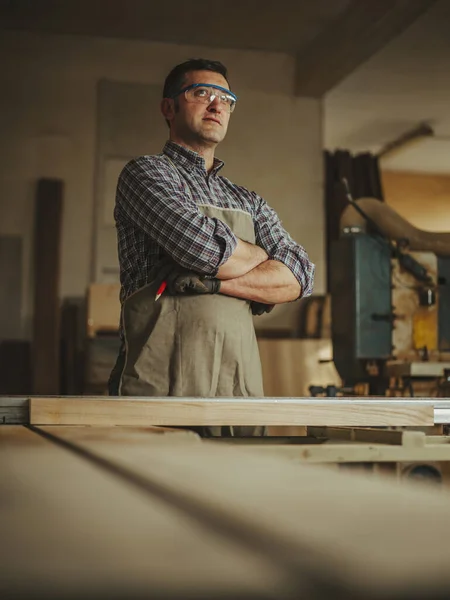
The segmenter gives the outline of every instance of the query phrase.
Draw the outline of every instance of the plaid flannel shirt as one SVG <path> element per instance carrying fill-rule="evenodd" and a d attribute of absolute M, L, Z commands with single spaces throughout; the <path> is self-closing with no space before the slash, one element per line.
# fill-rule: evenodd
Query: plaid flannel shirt
<path fill-rule="evenodd" d="M 253 219 L 257 244 L 265 250 L 270 258 L 284 263 L 292 272 L 301 285 L 302 297 L 312 294 L 315 266 L 311 263 L 304 248 L 295 242 L 283 227 L 275 211 L 257 194 L 233 183 L 218 173 L 225 163 L 216 158 L 211 173 L 206 172 L 204 159 L 196 153 L 169 141 L 160 155 L 140 157 L 129 162 L 124 168 L 118 180 L 114 215 L 117 229 L 121 284 L 121 301 L 125 300 L 130 294 L 147 284 L 150 270 L 164 253 L 170 256 L 180 265 L 201 274 L 215 276 L 220 266 L 228 260 L 237 245 L 237 238 L 227 225 L 218 219 L 204 216 L 196 205 L 207 204 L 219 207 L 240 209 L 249 213 Z"/>

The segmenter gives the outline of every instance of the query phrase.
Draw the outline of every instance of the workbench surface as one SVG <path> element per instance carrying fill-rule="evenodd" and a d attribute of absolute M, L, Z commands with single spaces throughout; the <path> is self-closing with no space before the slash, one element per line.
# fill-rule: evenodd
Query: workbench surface
<path fill-rule="evenodd" d="M 2 479 L 0 496 L 1 558 L 0 598 L 92 598 L 170 598 L 177 599 L 252 598 L 347 598 L 376 599 L 447 598 L 450 585 L 450 554 L 446 549 L 445 525 L 450 522 L 450 505 L 447 494 L 411 484 L 402 484 L 329 470 L 325 467 L 297 464 L 268 454 L 201 440 L 193 432 L 151 427 L 20 426 L 0 426 L 0 456 Z"/>

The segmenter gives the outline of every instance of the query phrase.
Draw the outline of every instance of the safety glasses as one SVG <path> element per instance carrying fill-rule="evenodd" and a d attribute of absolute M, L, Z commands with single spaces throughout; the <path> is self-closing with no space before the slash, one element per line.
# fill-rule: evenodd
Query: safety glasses
<path fill-rule="evenodd" d="M 220 86 L 211 84 L 195 83 L 184 88 L 171 97 L 174 98 L 184 93 L 187 102 L 202 104 L 208 105 L 213 102 L 215 98 L 218 98 L 222 106 L 231 113 L 233 112 L 236 105 L 237 96 L 229 90 Z"/>

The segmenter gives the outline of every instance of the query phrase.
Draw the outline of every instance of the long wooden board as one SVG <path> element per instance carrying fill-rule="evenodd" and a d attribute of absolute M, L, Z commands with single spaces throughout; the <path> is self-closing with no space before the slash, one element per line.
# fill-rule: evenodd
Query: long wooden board
<path fill-rule="evenodd" d="M 147 598 L 180 600 L 205 598 L 290 599 L 297 597 L 289 574 L 261 553 L 243 546 L 187 513 L 156 496 L 143 486 L 136 486 L 111 472 L 23 427 L 3 425 L 0 429 L 1 498 L 0 509 L 0 562 L 2 569 L 0 580 L 0 597 L 4 600 L 15 598 L 62 600 L 80 598 L 116 599 L 123 598 Z M 147 431 L 146 438 L 151 439 L 160 438 Z"/>
<path fill-rule="evenodd" d="M 153 425 L 170 426 L 235 425 L 328 426 L 430 426 L 434 424 L 434 410 L 432 405 L 423 405 L 419 402 L 397 403 L 389 400 L 385 401 L 320 400 L 272 399 L 244 399 L 240 398 L 190 399 L 172 398 L 156 399 L 101 399 L 97 397 L 89 398 L 47 398 L 37 397 L 30 399 L 30 423 L 38 425 L 112 425 L 135 426 Z"/>
<path fill-rule="evenodd" d="M 287 461 L 267 454 L 263 457 L 234 447 L 227 447 L 210 442 L 172 446 L 168 444 L 116 444 L 100 438 L 88 441 L 80 429 L 52 426 L 41 429 L 125 470 L 141 479 L 166 491 L 168 496 L 198 506 L 203 514 L 222 519 L 230 529 L 255 542 L 261 549 L 287 565 L 304 580 L 302 597 L 310 599 L 346 597 L 389 600 L 426 597 L 445 598 L 450 584 L 450 558 L 442 526 L 450 521 L 450 506 L 447 495 L 405 483 L 402 487 L 388 481 L 373 480 L 365 477 L 328 471 L 309 465 L 292 465 Z"/>
<path fill-rule="evenodd" d="M 291 445 L 260 445 L 257 449 L 253 446 L 240 445 L 241 451 L 253 453 L 257 451 L 260 456 L 275 455 L 292 461 L 296 463 L 340 463 L 407 462 L 425 464 L 441 462 L 450 462 L 450 446 L 445 444 L 429 444 L 422 447 L 408 447 L 383 444 L 375 444 L 350 443 L 346 444 L 313 444 Z"/>

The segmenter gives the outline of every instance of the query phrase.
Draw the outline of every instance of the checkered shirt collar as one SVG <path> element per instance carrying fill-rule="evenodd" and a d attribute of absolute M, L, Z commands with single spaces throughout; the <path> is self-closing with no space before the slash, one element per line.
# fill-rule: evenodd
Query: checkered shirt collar
<path fill-rule="evenodd" d="M 182 167 L 189 171 L 195 168 L 199 168 L 206 173 L 204 158 L 197 153 L 182 146 L 170 140 L 168 140 L 164 146 L 163 153 L 176 162 Z M 211 172 L 215 174 L 224 166 L 224 162 L 214 157 L 214 164 Z"/>

